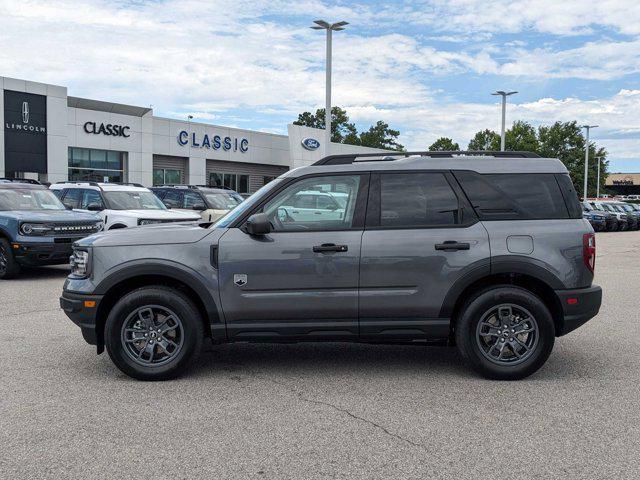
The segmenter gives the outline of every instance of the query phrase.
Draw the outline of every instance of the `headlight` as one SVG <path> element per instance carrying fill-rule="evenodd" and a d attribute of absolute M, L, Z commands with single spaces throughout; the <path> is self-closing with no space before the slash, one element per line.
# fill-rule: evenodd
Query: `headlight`
<path fill-rule="evenodd" d="M 94 226 L 96 232 L 102 231 L 104 227 L 104 223 L 103 221 L 99 221 L 95 223 Z"/>
<path fill-rule="evenodd" d="M 139 219 L 138 221 L 138 225 L 146 225 L 162 223 L 162 220 L 152 219 Z"/>
<path fill-rule="evenodd" d="M 88 250 L 82 250 L 74 248 L 73 253 L 70 258 L 71 274 L 77 277 L 84 278 L 88 277 L 90 273 L 90 254 Z"/>
<path fill-rule="evenodd" d="M 22 223 L 20 226 L 20 233 L 27 236 L 36 235 L 44 235 L 51 229 L 45 225 L 41 224 L 33 223 Z"/>

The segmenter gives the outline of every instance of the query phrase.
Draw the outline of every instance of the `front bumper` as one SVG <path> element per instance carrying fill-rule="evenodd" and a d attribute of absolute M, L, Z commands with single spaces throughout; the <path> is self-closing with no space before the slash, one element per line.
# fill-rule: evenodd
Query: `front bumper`
<path fill-rule="evenodd" d="M 103 297 L 102 295 L 91 295 L 72 293 L 64 290 L 60 300 L 60 305 L 65 313 L 76 325 L 80 327 L 82 335 L 86 342 L 92 345 L 98 345 L 99 349 L 102 343 L 102 339 L 98 337 L 96 328 L 98 307 Z"/>
<path fill-rule="evenodd" d="M 601 305 L 602 295 L 602 290 L 600 286 L 592 285 L 591 287 L 571 290 L 555 290 L 562 305 L 563 315 L 559 327 L 555 334 L 558 336 L 563 336 L 579 327 L 598 314 Z"/>
<path fill-rule="evenodd" d="M 72 243 L 82 237 L 72 238 L 53 239 L 49 242 L 15 242 L 12 244 L 14 257 L 19 264 L 28 266 L 52 265 L 69 263 L 69 258 L 72 252 Z"/>

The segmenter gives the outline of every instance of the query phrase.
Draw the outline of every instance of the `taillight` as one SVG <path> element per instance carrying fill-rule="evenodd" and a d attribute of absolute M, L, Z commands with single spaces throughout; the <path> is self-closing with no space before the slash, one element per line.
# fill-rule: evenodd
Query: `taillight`
<path fill-rule="evenodd" d="M 588 233 L 583 235 L 583 259 L 585 264 L 593 274 L 595 268 L 596 248 L 596 242 L 594 233 Z"/>

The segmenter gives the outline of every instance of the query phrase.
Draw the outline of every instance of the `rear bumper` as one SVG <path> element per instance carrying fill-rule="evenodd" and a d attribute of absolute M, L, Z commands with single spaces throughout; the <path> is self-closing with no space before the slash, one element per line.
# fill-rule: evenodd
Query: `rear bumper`
<path fill-rule="evenodd" d="M 49 242 L 15 242 L 13 252 L 14 257 L 19 264 L 28 266 L 52 265 L 69 263 L 69 258 L 72 253 L 72 244 L 77 238 L 72 239 L 66 239 L 62 242 L 57 243 L 53 241 Z"/>
<path fill-rule="evenodd" d="M 571 290 L 555 290 L 561 303 L 563 311 L 563 317 L 560 321 L 560 325 L 556 333 L 557 336 L 563 336 L 579 327 L 598 314 L 601 305 L 602 295 L 602 288 L 596 285 L 592 285 L 591 287 L 587 288 Z"/>
<path fill-rule="evenodd" d="M 60 301 L 60 306 L 71 321 L 80 327 L 82 335 L 86 342 L 92 345 L 98 345 L 98 341 L 96 329 L 96 325 L 97 313 L 99 304 L 102 299 L 102 295 L 90 295 L 80 294 L 63 291 Z"/>

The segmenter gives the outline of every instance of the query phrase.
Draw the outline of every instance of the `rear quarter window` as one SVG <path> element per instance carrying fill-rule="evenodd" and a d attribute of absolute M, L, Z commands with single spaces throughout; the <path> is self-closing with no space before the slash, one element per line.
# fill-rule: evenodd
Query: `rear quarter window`
<path fill-rule="evenodd" d="M 470 201 L 481 220 L 561 219 L 574 218 L 570 215 L 558 181 L 554 174 L 480 174 L 469 171 L 459 171 L 454 174 Z M 577 204 L 579 218 L 582 211 Z"/>

